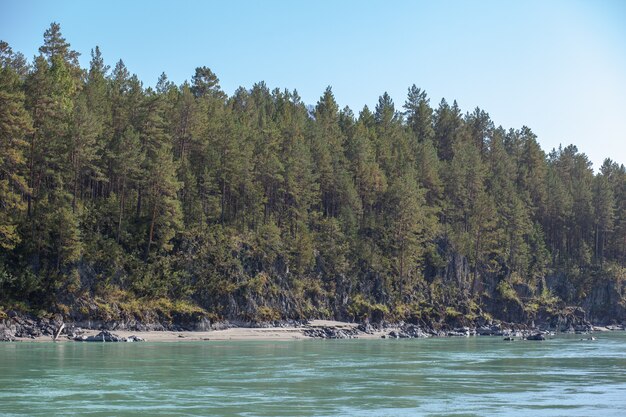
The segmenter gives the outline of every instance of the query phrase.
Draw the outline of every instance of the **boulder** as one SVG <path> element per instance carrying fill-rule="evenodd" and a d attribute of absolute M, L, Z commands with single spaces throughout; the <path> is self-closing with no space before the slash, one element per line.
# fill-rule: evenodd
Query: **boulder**
<path fill-rule="evenodd" d="M 374 329 L 370 323 L 362 323 L 356 328 L 360 331 L 367 334 L 373 334 L 375 330 Z"/>
<path fill-rule="evenodd" d="M 401 333 L 400 337 L 416 338 L 420 338 L 429 337 L 430 335 L 422 330 L 419 326 L 414 325 L 410 324 L 405 324 L 405 325 L 401 327 L 400 332 Z"/>
<path fill-rule="evenodd" d="M 11 342 L 16 340 L 14 335 L 10 332 L 6 330 L 0 330 L 0 342 Z"/>
<path fill-rule="evenodd" d="M 77 341 L 96 342 L 133 342 L 144 341 L 144 339 L 140 337 L 132 335 L 127 338 L 121 337 L 106 330 L 102 330 L 99 334 L 90 336 L 80 335 L 73 339 Z"/>
<path fill-rule="evenodd" d="M 321 327 L 313 327 L 304 329 L 303 333 L 308 337 L 326 339 L 349 339 L 354 338 L 358 336 L 359 330 L 356 328 L 339 328 L 327 326 Z"/>

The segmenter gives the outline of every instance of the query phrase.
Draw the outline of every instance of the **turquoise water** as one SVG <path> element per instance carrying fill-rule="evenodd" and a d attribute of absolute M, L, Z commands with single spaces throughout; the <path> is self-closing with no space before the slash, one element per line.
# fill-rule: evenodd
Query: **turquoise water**
<path fill-rule="evenodd" d="M 337 341 L 309 340 L 278 342 L 199 342 L 108 344 L 86 343 L 0 343 L 0 414 L 4 416 L 19 415 L 47 416 L 51 415 L 128 416 L 132 415 L 231 416 L 408 416 L 423 415 L 486 416 L 626 416 L 626 333 L 597 334 L 597 341 L 580 341 L 581 336 L 558 337 L 544 342 L 505 342 L 499 337 L 450 338 L 411 340 L 353 340 Z"/>

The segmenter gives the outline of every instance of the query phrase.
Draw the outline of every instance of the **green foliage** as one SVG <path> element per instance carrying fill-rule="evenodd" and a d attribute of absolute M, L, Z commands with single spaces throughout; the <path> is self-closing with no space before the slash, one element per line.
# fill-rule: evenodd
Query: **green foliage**
<path fill-rule="evenodd" d="M 451 319 L 455 319 L 463 315 L 462 314 L 462 313 L 456 310 L 454 307 L 448 306 L 447 308 L 446 306 L 445 314 L 446 318 Z"/>
<path fill-rule="evenodd" d="M 258 321 L 263 322 L 273 321 L 281 319 L 281 313 L 275 309 L 267 306 L 263 306 L 258 309 L 257 313 L 257 317 Z"/>
<path fill-rule="evenodd" d="M 519 302 L 519 298 L 518 295 L 510 283 L 505 280 L 501 280 L 498 284 L 496 289 L 498 293 L 504 300 L 508 300 L 515 301 Z"/>
<path fill-rule="evenodd" d="M 361 294 L 357 294 L 351 301 L 347 309 L 349 315 L 355 320 L 363 321 L 367 319 L 372 320 L 381 320 L 388 316 L 390 312 L 388 306 L 378 303 L 373 303 L 365 299 Z"/>

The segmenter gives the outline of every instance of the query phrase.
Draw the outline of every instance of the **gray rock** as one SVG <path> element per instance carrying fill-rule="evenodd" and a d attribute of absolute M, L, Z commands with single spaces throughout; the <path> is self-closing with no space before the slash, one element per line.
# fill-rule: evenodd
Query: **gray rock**
<path fill-rule="evenodd" d="M 374 333 L 374 329 L 370 323 L 362 323 L 356 328 L 360 331 L 367 334 L 372 334 Z"/>
<path fill-rule="evenodd" d="M 451 331 L 450 330 L 447 334 L 448 336 L 457 337 L 469 337 L 472 333 L 468 327 L 463 327 L 461 328 L 456 328 Z"/>
<path fill-rule="evenodd" d="M 357 337 L 359 331 L 357 328 L 341 329 L 333 327 L 317 327 L 313 328 L 306 328 L 303 332 L 306 336 L 315 338 L 328 339 L 349 339 Z"/>
<path fill-rule="evenodd" d="M 199 331 L 210 331 L 211 329 L 211 322 L 210 320 L 206 318 L 202 318 L 197 322 L 195 324 L 194 330 Z"/>
<path fill-rule="evenodd" d="M 141 342 L 146 340 L 138 336 L 132 335 L 126 338 L 117 335 L 110 332 L 105 329 L 96 335 L 88 336 L 81 334 L 74 337 L 73 340 L 77 341 L 92 342 Z"/>
<path fill-rule="evenodd" d="M 0 342 L 11 342 L 16 340 L 15 336 L 10 332 L 6 330 L 0 330 Z"/>
<path fill-rule="evenodd" d="M 400 337 L 415 338 L 420 338 L 429 337 L 429 334 L 425 332 L 418 326 L 410 324 L 406 324 L 401 327 L 400 332 Z"/>
<path fill-rule="evenodd" d="M 104 330 L 94 336 L 90 336 L 86 337 L 82 336 L 75 340 L 81 341 L 94 342 L 119 342 L 126 341 L 126 339 L 121 337 L 106 330 Z"/>

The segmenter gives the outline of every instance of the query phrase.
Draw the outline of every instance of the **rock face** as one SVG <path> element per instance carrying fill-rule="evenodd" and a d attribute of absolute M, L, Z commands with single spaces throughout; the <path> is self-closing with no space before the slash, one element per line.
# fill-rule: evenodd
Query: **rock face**
<path fill-rule="evenodd" d="M 9 330 L 13 333 L 15 337 L 24 338 L 32 338 L 40 336 L 53 336 L 55 332 L 59 327 L 59 323 L 47 318 L 36 318 L 23 315 L 10 310 L 8 314 L 10 319 L 4 323 L 4 328 Z"/>
<path fill-rule="evenodd" d="M 505 332 L 503 330 L 500 326 L 496 325 L 493 325 L 489 326 L 483 326 L 476 329 L 477 334 L 481 336 L 503 336 Z"/>
<path fill-rule="evenodd" d="M 81 335 L 76 337 L 74 340 L 78 341 L 91 342 L 134 342 L 145 341 L 140 337 L 132 335 L 127 338 L 119 336 L 108 331 L 104 330 L 96 335 L 88 336 Z"/>
<path fill-rule="evenodd" d="M 610 323 L 613 319 L 619 321 L 626 319 L 626 281 L 620 280 L 605 280 L 597 283 L 592 290 L 582 302 L 582 306 L 589 314 L 590 319 L 596 322 Z"/>
<path fill-rule="evenodd" d="M 587 319 L 586 311 L 579 307 L 566 307 L 555 313 L 541 309 L 537 314 L 537 321 L 543 324 L 539 327 L 544 327 L 550 330 L 561 332 L 589 332 L 593 330 L 593 327 Z"/>

